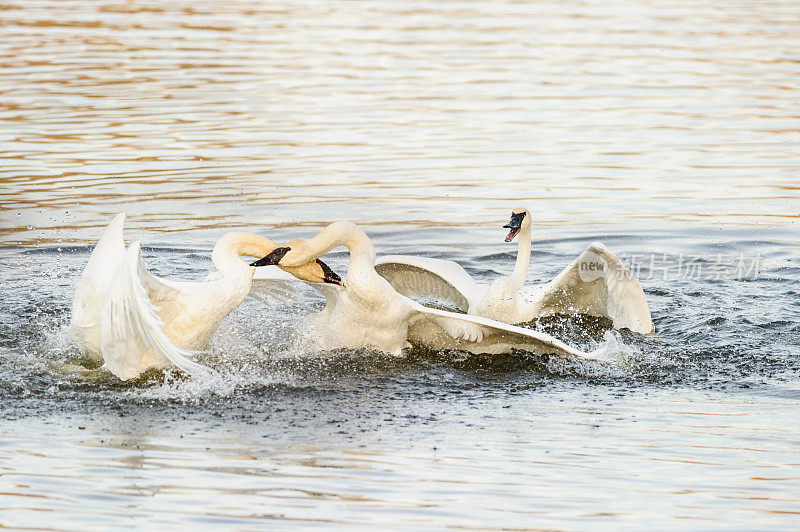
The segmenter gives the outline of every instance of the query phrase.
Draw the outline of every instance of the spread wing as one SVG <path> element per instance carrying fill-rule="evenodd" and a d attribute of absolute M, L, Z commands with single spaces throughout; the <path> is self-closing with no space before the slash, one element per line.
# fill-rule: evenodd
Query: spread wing
<path fill-rule="evenodd" d="M 586 359 L 603 360 L 603 349 L 589 353 L 578 350 L 545 333 L 499 322 L 480 316 L 460 314 L 426 307 L 409 299 L 413 312 L 408 332 L 409 340 L 413 343 L 419 343 L 433 349 L 458 349 L 476 353 L 488 353 L 492 354 L 507 353 L 513 350 L 522 350 L 540 354 L 557 354 L 561 356 L 574 356 Z"/>
<path fill-rule="evenodd" d="M 652 332 L 653 328 L 649 307 L 640 284 L 629 269 L 609 250 L 602 243 L 593 243 L 572 263 L 551 281 L 545 285 L 526 292 L 525 298 L 533 302 L 538 311 L 538 315 L 582 313 L 611 319 L 615 328 L 625 328 L 644 334 Z"/>
<path fill-rule="evenodd" d="M 171 302 L 177 302 L 186 295 L 172 283 L 166 283 L 147 272 L 141 262 L 140 243 L 134 242 L 114 272 L 104 301 L 100 319 L 100 335 L 101 351 L 106 365 L 112 373 L 121 379 L 126 380 L 137 376 L 149 367 L 157 364 L 163 358 L 190 374 L 203 374 L 214 373 L 210 369 L 191 360 L 192 352 L 178 348 L 162 330 L 164 322 L 156 312 L 159 308 L 152 303 L 165 305 Z"/>
<path fill-rule="evenodd" d="M 125 247 L 123 237 L 123 230 L 126 216 L 124 212 L 116 215 L 106 228 L 91 253 L 78 284 L 73 300 L 71 319 L 72 326 L 78 328 L 91 328 L 99 326 L 98 320 L 103 301 L 103 297 L 107 290 L 116 267 L 125 255 Z"/>
<path fill-rule="evenodd" d="M 466 312 L 480 300 L 484 289 L 474 281 L 470 275 L 458 264 L 452 261 L 432 258 L 397 255 L 389 255 L 378 258 L 375 265 L 376 272 L 387 280 L 398 293 L 410 298 L 425 298 L 452 305 Z"/>

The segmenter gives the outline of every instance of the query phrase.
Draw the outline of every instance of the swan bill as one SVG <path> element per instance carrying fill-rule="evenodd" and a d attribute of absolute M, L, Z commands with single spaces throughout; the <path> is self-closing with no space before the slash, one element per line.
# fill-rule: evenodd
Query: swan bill
<path fill-rule="evenodd" d="M 278 265 L 279 261 L 292 249 L 289 247 L 277 247 L 271 252 L 267 255 L 260 259 L 251 263 L 250 262 L 250 266 L 257 267 L 261 266 Z"/>
<path fill-rule="evenodd" d="M 321 267 L 324 273 L 323 279 L 325 283 L 335 284 L 342 285 L 342 281 L 340 276 L 333 271 L 329 266 L 320 259 L 316 259 L 316 263 Z"/>
<path fill-rule="evenodd" d="M 514 238 L 521 230 L 523 220 L 527 212 L 523 211 L 519 213 L 513 212 L 510 219 L 510 221 L 502 227 L 511 229 L 505 239 L 505 242 L 511 242 Z"/>
<path fill-rule="evenodd" d="M 321 282 L 339 285 L 342 285 L 341 277 L 337 274 L 325 263 L 321 259 L 316 259 L 313 263 L 309 263 L 305 265 L 297 267 L 282 267 L 282 269 L 303 280 L 310 282 Z M 292 249 L 289 247 L 278 247 L 264 257 L 251 263 L 250 266 L 256 267 L 273 265 L 281 267 L 279 261 Z"/>

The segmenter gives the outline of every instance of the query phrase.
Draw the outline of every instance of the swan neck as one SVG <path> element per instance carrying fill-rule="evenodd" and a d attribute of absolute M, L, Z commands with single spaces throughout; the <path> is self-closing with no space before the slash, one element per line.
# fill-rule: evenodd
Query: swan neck
<path fill-rule="evenodd" d="M 531 250 L 531 226 L 529 223 L 523 225 L 518 238 L 518 251 L 514 271 L 511 278 L 513 286 L 515 290 L 521 288 L 525 281 L 529 267 Z"/>
<path fill-rule="evenodd" d="M 315 260 L 335 247 L 343 246 L 347 248 L 351 257 L 351 268 L 353 264 L 373 266 L 375 261 L 375 253 L 373 245 L 362 229 L 350 222 L 336 222 L 329 225 L 314 237 L 305 241 L 296 254 L 292 255 L 291 261 L 281 262 L 288 266 L 295 266 Z"/>
<path fill-rule="evenodd" d="M 276 243 L 260 235 L 244 232 L 229 232 L 222 236 L 216 243 L 212 252 L 212 262 L 223 278 L 234 276 L 253 276 L 254 269 L 241 260 L 242 256 L 262 257 L 268 254 L 277 247 Z"/>
<path fill-rule="evenodd" d="M 348 249 L 350 256 L 350 264 L 348 272 L 355 268 L 358 270 L 368 270 L 374 273 L 374 268 L 376 257 L 374 247 L 365 232 L 353 224 L 350 224 L 346 231 L 346 241 L 343 245 Z"/>

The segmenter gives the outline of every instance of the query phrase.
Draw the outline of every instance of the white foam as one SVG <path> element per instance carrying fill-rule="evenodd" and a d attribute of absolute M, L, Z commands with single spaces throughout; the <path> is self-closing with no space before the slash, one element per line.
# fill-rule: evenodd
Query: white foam
<path fill-rule="evenodd" d="M 635 346 L 624 343 L 618 331 L 606 331 L 601 342 L 592 347 L 591 354 L 594 358 L 593 360 L 570 357 L 551 357 L 547 364 L 548 369 L 556 373 L 576 373 L 586 376 L 624 376 L 630 369 L 640 363 L 643 355 L 641 350 Z"/>

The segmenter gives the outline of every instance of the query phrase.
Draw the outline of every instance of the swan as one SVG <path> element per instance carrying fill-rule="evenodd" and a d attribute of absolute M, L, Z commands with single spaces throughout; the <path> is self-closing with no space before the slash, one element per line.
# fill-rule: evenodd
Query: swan
<path fill-rule="evenodd" d="M 307 240 L 294 240 L 256 261 L 251 266 L 277 265 L 282 268 L 293 267 L 312 261 L 338 246 L 345 246 L 351 255 L 347 274 L 340 285 L 312 285 L 324 294 L 328 304 L 321 312 L 312 317 L 312 331 L 321 349 L 354 348 L 367 347 L 398 356 L 413 342 L 434 349 L 459 349 L 477 353 L 505 353 L 517 348 L 536 353 L 555 353 L 562 356 L 571 355 L 589 359 L 599 359 L 601 352 L 584 353 L 546 334 L 477 316 L 471 316 L 426 307 L 399 293 L 374 268 L 376 257 L 373 245 L 363 230 L 351 222 L 341 221 L 330 224 L 314 237 Z"/>
<path fill-rule="evenodd" d="M 126 251 L 123 236 L 125 213 L 118 213 L 110 223 L 93 249 L 77 286 L 72 305 L 71 328 L 74 337 L 95 360 L 101 359 L 109 370 L 120 379 L 127 380 L 136 377 L 150 367 L 165 368 L 172 364 L 191 374 L 209 373 L 210 369 L 191 360 L 194 351 L 203 349 L 224 318 L 241 304 L 249 292 L 255 270 L 240 259 L 242 255 L 258 257 L 275 249 L 277 244 L 259 235 L 242 232 L 231 232 L 224 235 L 216 242 L 212 252 L 212 261 L 219 274 L 218 279 L 198 282 L 176 281 L 159 278 L 148 272 L 142 263 L 140 242 L 133 242 Z M 338 276 L 319 260 L 284 270 L 308 282 L 339 282 Z"/>
<path fill-rule="evenodd" d="M 478 284 L 459 264 L 448 260 L 398 255 L 383 256 L 377 261 L 375 269 L 397 290 L 404 295 L 415 298 L 426 298 L 450 303 L 465 312 L 512 324 L 527 323 L 540 317 L 555 314 L 584 314 L 611 319 L 614 329 L 626 328 L 642 334 L 652 333 L 653 327 L 649 307 L 640 284 L 626 266 L 602 243 L 594 242 L 576 259 L 552 280 L 544 285 L 525 287 L 524 283 L 528 272 L 531 249 L 531 213 L 526 208 L 512 210 L 510 221 L 503 227 L 510 229 L 504 241 L 510 243 L 518 234 L 518 253 L 512 275 L 497 278 L 490 286 Z"/>

